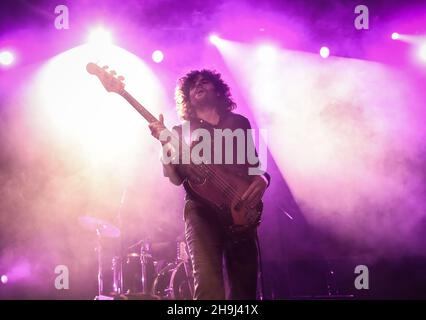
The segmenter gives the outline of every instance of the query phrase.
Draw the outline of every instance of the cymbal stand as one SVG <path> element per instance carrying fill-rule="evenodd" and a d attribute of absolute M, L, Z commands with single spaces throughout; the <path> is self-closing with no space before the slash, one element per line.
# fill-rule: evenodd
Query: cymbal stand
<path fill-rule="evenodd" d="M 142 277 L 141 275 L 142 290 L 143 294 L 147 295 L 151 293 L 149 288 L 148 285 L 148 269 L 147 271 L 148 262 L 152 257 L 150 252 L 151 248 L 149 240 L 146 243 L 144 240 L 141 244 L 140 260 L 141 260 L 141 271 Z"/>
<path fill-rule="evenodd" d="M 97 245 L 96 249 L 98 261 L 98 278 L 97 276 L 98 282 L 98 298 L 99 300 L 101 296 L 102 298 L 103 288 L 103 277 L 102 258 L 102 243 L 101 226 L 98 226 L 96 229 L 97 241 Z"/>
<path fill-rule="evenodd" d="M 122 210 L 125 199 L 126 198 L 127 188 L 124 188 L 120 201 L 118 212 L 118 226 L 120 231 L 119 244 L 119 257 L 113 261 L 114 267 L 113 267 L 116 272 L 114 276 L 114 282 L 113 284 L 114 288 L 114 292 L 118 295 L 123 294 L 123 265 L 124 257 L 123 234 L 123 229 Z"/>

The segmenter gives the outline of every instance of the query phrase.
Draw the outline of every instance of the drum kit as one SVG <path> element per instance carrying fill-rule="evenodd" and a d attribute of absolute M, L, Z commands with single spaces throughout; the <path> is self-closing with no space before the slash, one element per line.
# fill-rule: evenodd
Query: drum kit
<path fill-rule="evenodd" d="M 187 250 L 186 242 L 180 239 L 176 240 L 176 254 L 174 260 L 167 262 L 155 260 L 152 255 L 154 250 L 168 246 L 170 242 L 153 243 L 148 239 L 141 240 L 133 244 L 111 259 L 111 277 L 105 277 L 106 273 L 104 269 L 104 249 L 102 243 L 104 238 L 120 238 L 121 243 L 121 230 L 107 221 L 90 216 L 79 217 L 80 224 L 86 229 L 96 233 L 97 243 L 95 250 L 97 254 L 98 272 L 97 278 L 98 286 L 98 294 L 94 300 L 130 299 L 153 300 L 191 300 L 194 294 L 192 267 Z M 106 294 L 104 289 L 107 281 L 112 289 Z"/>

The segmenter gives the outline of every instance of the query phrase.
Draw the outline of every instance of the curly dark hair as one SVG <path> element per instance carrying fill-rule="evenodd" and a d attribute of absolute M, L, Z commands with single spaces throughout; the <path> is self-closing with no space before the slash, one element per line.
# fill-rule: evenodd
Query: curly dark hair
<path fill-rule="evenodd" d="M 185 120 L 189 120 L 195 117 L 195 111 L 190 102 L 190 97 L 189 93 L 191 88 L 194 84 L 199 75 L 212 82 L 220 99 L 218 99 L 217 109 L 220 115 L 231 111 L 235 109 L 236 105 L 231 96 L 230 89 L 228 85 L 221 79 L 221 74 L 213 70 L 204 69 L 200 70 L 193 70 L 187 73 L 186 75 L 179 79 L 175 94 L 176 106 L 180 117 Z"/>

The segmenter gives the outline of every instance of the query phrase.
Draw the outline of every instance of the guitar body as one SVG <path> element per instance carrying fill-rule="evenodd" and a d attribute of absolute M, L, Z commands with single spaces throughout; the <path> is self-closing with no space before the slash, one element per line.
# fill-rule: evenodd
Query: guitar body
<path fill-rule="evenodd" d="M 212 206 L 218 211 L 226 216 L 228 221 L 231 221 L 232 227 L 236 231 L 242 231 L 257 227 L 260 222 L 263 206 L 262 200 L 253 209 L 245 202 L 241 201 L 241 197 L 249 187 L 254 176 L 248 176 L 238 171 L 231 170 L 232 167 L 227 168 L 226 165 L 217 165 L 209 164 L 209 166 L 215 174 L 203 179 L 188 179 L 188 183 L 192 191 Z"/>

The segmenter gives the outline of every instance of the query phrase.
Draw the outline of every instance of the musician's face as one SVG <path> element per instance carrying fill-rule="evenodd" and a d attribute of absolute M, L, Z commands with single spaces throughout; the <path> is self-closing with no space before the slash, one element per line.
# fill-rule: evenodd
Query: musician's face
<path fill-rule="evenodd" d="M 207 79 L 206 79 L 200 74 L 195 80 L 193 85 L 191 86 L 189 94 L 190 94 L 190 101 L 193 106 L 201 106 L 210 104 L 214 104 L 216 97 L 216 91 L 213 83 Z"/>

